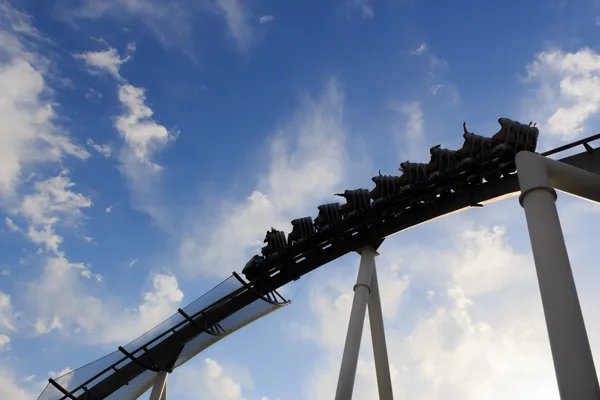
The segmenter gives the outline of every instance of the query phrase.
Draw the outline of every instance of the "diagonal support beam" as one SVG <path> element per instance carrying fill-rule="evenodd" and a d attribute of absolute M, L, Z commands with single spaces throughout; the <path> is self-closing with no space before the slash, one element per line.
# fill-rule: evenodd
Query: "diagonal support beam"
<path fill-rule="evenodd" d="M 357 366 L 366 310 L 371 289 L 370 287 L 372 272 L 375 266 L 374 260 L 375 252 L 369 248 L 365 248 L 361 253 L 361 259 L 358 274 L 357 281 L 354 287 L 354 295 L 349 324 L 342 359 L 335 400 L 349 400 L 352 398 Z"/>
<path fill-rule="evenodd" d="M 149 400 L 166 400 L 166 393 L 168 373 L 167 371 L 161 371 L 157 373 L 153 387 L 150 396 Z"/>
<path fill-rule="evenodd" d="M 350 400 L 352 397 L 363 329 L 367 306 L 369 310 L 369 316 L 373 345 L 378 388 L 381 400 L 393 400 L 392 388 L 383 321 L 382 311 L 375 265 L 375 256 L 379 254 L 371 247 L 366 247 L 358 251 L 361 255 L 361 259 L 356 283 L 354 287 L 354 296 L 344 350 L 343 354 L 335 400 Z"/>
<path fill-rule="evenodd" d="M 600 176 L 529 152 L 519 152 L 516 157 L 516 163 L 521 193 L 519 200 L 525 212 L 551 349 L 561 400 L 600 400 L 600 389 L 583 317 L 555 202 L 557 198 L 556 189 L 600 204 Z"/>
<path fill-rule="evenodd" d="M 376 267 L 373 267 L 371 279 L 371 293 L 368 302 L 368 309 L 373 348 L 377 382 L 380 400 L 393 400 L 393 395 L 390 368 L 386 342 L 381 302 Z M 365 256 L 374 257 L 374 254 L 365 254 Z"/>

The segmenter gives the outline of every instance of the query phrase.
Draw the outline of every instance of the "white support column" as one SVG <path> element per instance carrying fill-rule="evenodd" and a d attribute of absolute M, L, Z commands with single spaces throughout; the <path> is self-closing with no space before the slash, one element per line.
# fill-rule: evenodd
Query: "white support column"
<path fill-rule="evenodd" d="M 389 362 L 386 343 L 381 303 L 374 255 L 372 252 L 369 254 L 364 254 L 363 257 L 373 257 L 373 265 L 371 281 L 371 292 L 368 303 L 369 318 L 372 340 L 379 396 L 380 400 L 393 400 L 393 395 L 391 378 Z"/>
<path fill-rule="evenodd" d="M 367 304 L 371 290 L 370 288 L 372 272 L 374 268 L 374 261 L 375 251 L 370 248 L 364 248 L 361 253 L 361 259 L 358 273 L 357 282 L 354 286 L 354 296 L 341 365 L 335 400 L 350 400 L 352 396 L 357 366 Z"/>
<path fill-rule="evenodd" d="M 153 388 L 151 392 L 149 400 L 166 400 L 166 387 L 168 375 L 168 371 L 161 371 L 157 373 L 155 380 Z"/>
<path fill-rule="evenodd" d="M 561 163 L 529 152 L 520 152 L 516 158 L 516 162 L 521 192 L 519 200 L 525 212 L 551 348 L 560 396 L 564 400 L 600 400 L 600 391 L 594 363 L 564 239 L 555 202 L 557 197 L 555 188 L 600 203 L 600 176 Z"/>

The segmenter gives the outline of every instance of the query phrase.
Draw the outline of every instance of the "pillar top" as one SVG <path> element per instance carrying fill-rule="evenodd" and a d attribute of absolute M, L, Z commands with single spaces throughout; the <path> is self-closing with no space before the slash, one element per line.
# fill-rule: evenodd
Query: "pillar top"
<path fill-rule="evenodd" d="M 371 252 L 375 255 L 373 256 L 379 256 L 379 253 L 370 246 L 366 246 L 356 250 L 356 252 L 362 256 L 365 251 Z"/>

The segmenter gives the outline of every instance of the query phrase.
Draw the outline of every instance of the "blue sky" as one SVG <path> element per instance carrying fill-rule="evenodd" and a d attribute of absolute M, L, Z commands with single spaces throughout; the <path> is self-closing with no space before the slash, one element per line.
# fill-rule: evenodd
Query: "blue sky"
<path fill-rule="evenodd" d="M 600 103 L 600 5 L 593 1 L 470 2 L 438 3 L 427 1 L 365 0 L 298 2 L 219 0 L 111 0 L 1 1 L 0 6 L 0 289 L 0 398 L 35 399 L 49 378 L 73 370 L 125 344 L 206 292 L 259 251 L 265 230 L 274 225 L 288 232 L 290 219 L 315 214 L 317 205 L 334 200 L 332 194 L 347 188 L 369 187 L 376 172 L 395 173 L 401 160 L 426 161 L 431 145 L 460 148 L 463 120 L 471 131 L 490 136 L 497 130 L 497 117 L 539 122 L 541 151 L 597 132 Z M 559 399 L 523 213 L 515 198 L 412 229 L 386 241 L 377 260 L 396 397 L 425 399 Z M 169 398 L 182 399 L 268 400 L 329 399 L 334 395 L 359 256 L 350 254 L 282 291 L 294 300 L 293 304 L 228 337 L 176 371 L 170 378 Z M 591 252 L 598 209 L 562 195 L 558 203 L 593 351 L 600 355 L 600 296 L 595 288 L 600 276 Z M 365 330 L 354 398 L 377 399 L 370 338 Z"/>

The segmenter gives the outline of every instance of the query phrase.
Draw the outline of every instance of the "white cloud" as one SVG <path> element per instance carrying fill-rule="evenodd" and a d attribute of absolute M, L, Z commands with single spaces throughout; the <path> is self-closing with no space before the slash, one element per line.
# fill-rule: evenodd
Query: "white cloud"
<path fill-rule="evenodd" d="M 17 381 L 14 374 L 11 369 L 7 366 L 0 365 L 0 398 L 4 399 L 17 400 L 29 400 L 36 397 L 40 393 L 35 393 L 32 391 L 28 391 L 21 388 L 16 384 Z"/>
<path fill-rule="evenodd" d="M 35 192 L 24 197 L 17 211 L 18 214 L 26 218 L 29 222 L 28 236 L 36 244 L 44 244 L 47 250 L 57 253 L 63 238 L 55 232 L 55 224 L 61 221 L 73 223 L 79 220 L 84 216 L 80 209 L 92 207 L 91 200 L 80 193 L 76 193 L 70 190 L 75 184 L 71 181 L 67 170 L 63 170 L 58 176 L 43 181 L 39 181 L 34 184 Z"/>
<path fill-rule="evenodd" d="M 46 334 L 53 331 L 53 330 L 63 328 L 59 317 L 55 315 L 50 319 L 43 317 L 38 317 L 36 321 L 33 324 L 34 329 L 36 334 L 41 335 Z"/>
<path fill-rule="evenodd" d="M 194 51 L 192 29 L 195 17 L 199 13 L 206 12 L 222 15 L 228 32 L 241 50 L 247 50 L 254 39 L 254 34 L 250 23 L 254 18 L 248 8 L 248 4 L 239 0 L 214 0 L 198 2 L 191 2 L 187 0 L 174 0 L 167 2 L 159 0 L 106 0 L 99 2 L 95 0 L 59 0 L 56 8 L 58 17 L 68 22 L 74 23 L 78 20 L 91 19 L 95 20 L 107 16 L 121 21 L 127 17 L 133 16 L 141 22 L 157 39 L 163 46 L 180 48 L 186 55 L 195 60 L 197 55 Z"/>
<path fill-rule="evenodd" d="M 207 358 L 205 361 L 205 367 L 202 381 L 206 382 L 208 392 L 212 394 L 214 398 L 225 399 L 242 399 L 240 385 L 227 376 L 223 376 L 223 369 L 216 361 Z"/>
<path fill-rule="evenodd" d="M 33 227 L 29 227 L 28 236 L 32 242 L 38 245 L 44 245 L 48 251 L 52 251 L 58 254 L 58 249 L 60 245 L 63 241 L 63 238 L 55 233 L 54 229 L 49 226 L 43 226 L 40 231 Z"/>
<path fill-rule="evenodd" d="M 173 275 L 155 274 L 151 275 L 152 289 L 144 293 L 142 302 L 136 307 L 123 309 L 122 305 L 109 297 L 98 298 L 92 295 L 84 282 L 80 280 L 79 266 L 69 262 L 64 256 L 48 257 L 43 273 L 40 278 L 30 283 L 28 291 L 28 301 L 31 308 L 31 314 L 38 334 L 44 334 L 56 330 L 65 335 L 78 337 L 82 341 L 93 344 L 122 344 L 149 330 L 171 315 L 183 299 L 183 293 L 179 288 L 177 280 Z"/>
<path fill-rule="evenodd" d="M 17 331 L 14 325 L 16 316 L 11 303 L 11 296 L 5 293 L 0 292 L 0 351 L 6 351 L 10 349 L 11 338 L 6 333 L 13 333 Z M 1 394 L 1 388 L 0 391 Z"/>
<path fill-rule="evenodd" d="M 105 145 L 98 144 L 94 143 L 92 139 L 88 138 L 86 142 L 87 144 L 95 150 L 106 158 L 110 157 L 112 152 L 110 146 L 105 144 Z"/>
<path fill-rule="evenodd" d="M 91 88 L 88 88 L 86 92 L 84 97 L 90 101 L 99 103 L 102 99 L 103 98 L 103 94 Z"/>
<path fill-rule="evenodd" d="M 420 55 L 424 53 L 427 49 L 428 48 L 426 43 L 421 43 L 419 47 L 412 52 L 412 54 L 416 55 Z"/>
<path fill-rule="evenodd" d="M 427 56 L 432 70 L 438 68 L 447 66 L 447 62 L 443 60 L 436 56 L 426 43 L 421 43 L 418 48 L 417 48 L 411 52 L 412 55 Z"/>
<path fill-rule="evenodd" d="M 252 388 L 253 384 L 246 372 L 242 377 L 234 372 L 233 368 L 225 368 L 215 360 L 208 358 L 204 358 L 201 363 L 191 363 L 177 370 L 177 374 L 174 374 L 173 389 L 169 389 L 179 398 L 183 400 L 208 400 L 212 399 L 233 400 L 245 400 L 243 393 L 244 388 Z"/>
<path fill-rule="evenodd" d="M 416 101 L 412 101 L 414 102 L 409 102 L 402 105 L 399 110 L 405 115 L 407 120 L 406 125 L 406 130 L 405 135 L 410 141 L 416 140 L 420 140 L 424 138 L 423 117 L 423 112 L 420 103 Z"/>
<path fill-rule="evenodd" d="M 5 217 L 5 222 L 7 226 L 10 230 L 12 232 L 20 232 L 21 230 L 14 222 L 13 220 L 8 217 Z"/>
<path fill-rule="evenodd" d="M 356 274 L 359 257 L 353 257 L 356 263 L 354 267 L 346 265 L 345 274 L 329 274 L 321 279 L 319 284 L 313 284 L 310 289 L 311 295 L 310 308 L 318 320 L 317 326 L 311 326 L 294 322 L 291 325 L 294 331 L 293 335 L 305 340 L 310 340 L 327 349 L 337 353 L 343 349 L 344 341 L 339 339 L 345 337 L 345 330 L 348 324 L 353 297 L 353 287 L 356 281 Z M 395 318 L 402 303 L 402 298 L 410 283 L 410 277 L 406 274 L 401 274 L 395 264 L 389 262 L 390 258 L 386 256 L 383 260 L 376 259 L 383 314 L 386 319 L 391 319 Z M 332 293 L 332 296 L 317 295 L 317 292 Z"/>
<path fill-rule="evenodd" d="M 94 279 L 99 282 L 103 279 L 102 275 L 92 272 L 86 264 L 69 262 L 60 248 L 64 238 L 55 231 L 58 223 L 69 224 L 75 224 L 84 217 L 81 209 L 91 207 L 91 200 L 80 193 L 75 192 L 70 189 L 75 185 L 70 179 L 68 171 L 63 170 L 58 176 L 34 183 L 34 193 L 24 196 L 21 203 L 15 211 L 16 214 L 26 219 L 29 224 L 26 234 L 33 243 L 44 246 L 47 252 L 52 253 L 45 259 L 46 263 L 51 264 L 56 268 L 77 270 L 82 277 L 89 279 Z M 51 322 L 47 322 L 48 318 L 41 318 L 34 325 L 37 332 L 45 332 L 60 326 L 60 320 L 50 317 Z M 41 253 L 41 248 L 37 253 Z"/>
<path fill-rule="evenodd" d="M 73 143 L 56 124 L 57 115 L 51 95 L 51 91 L 46 82 L 47 77 L 51 76 L 52 66 L 49 60 L 39 53 L 37 44 L 41 41 L 47 41 L 31 24 L 30 17 L 13 9 L 7 3 L 1 3 L 0 9 L 0 91 L 2 98 L 0 105 L 0 119 L 2 123 L 0 130 L 0 195 L 10 195 L 14 193 L 18 180 L 22 173 L 35 164 L 52 161 L 58 161 L 68 155 L 83 159 L 89 157 L 89 153 Z"/>
<path fill-rule="evenodd" d="M 4 334 L 0 334 L 0 351 L 4 351 L 9 350 L 11 341 L 10 337 Z"/>
<path fill-rule="evenodd" d="M 436 84 L 431 87 L 431 91 L 434 96 L 442 89 L 444 88 L 444 85 L 442 84 Z"/>
<path fill-rule="evenodd" d="M 374 16 L 374 10 L 370 0 L 346 0 L 346 6 L 350 9 L 358 9 L 362 14 L 364 18 L 372 19 Z"/>
<path fill-rule="evenodd" d="M 99 75 L 104 73 L 108 73 L 118 80 L 122 79 L 119 73 L 120 66 L 125 63 L 131 60 L 131 56 L 129 54 L 122 58 L 119 55 L 116 49 L 109 46 L 108 50 L 100 51 L 89 51 L 79 54 L 72 55 L 77 59 L 82 60 L 88 68 L 88 73 L 95 75 Z M 135 49 L 135 44 L 131 47 L 128 45 L 127 49 L 130 51 Z"/>
<path fill-rule="evenodd" d="M 345 136 L 343 124 L 343 96 L 340 86 L 334 81 L 330 81 L 319 100 L 307 98 L 302 108 L 289 123 L 282 127 L 270 142 L 271 160 L 268 173 L 259 177 L 257 188 L 242 202 L 222 201 L 222 207 L 191 221 L 193 225 L 184 231 L 180 247 L 180 255 L 183 265 L 188 272 L 222 276 L 243 265 L 249 252 L 258 250 L 264 237 L 264 232 L 272 225 L 288 231 L 289 221 L 299 216 L 315 214 L 316 206 L 340 189 L 339 185 L 348 173 L 348 169 L 345 165 Z M 202 228 L 207 225 L 214 226 L 210 231 Z"/>
<path fill-rule="evenodd" d="M 164 146 L 171 140 L 176 139 L 177 133 L 173 135 L 163 126 L 151 119 L 153 112 L 145 103 L 146 99 L 144 89 L 125 84 L 119 87 L 119 99 L 127 109 L 126 113 L 118 117 L 115 123 L 116 128 L 128 144 L 137 160 L 149 166 L 155 170 L 160 170 L 161 166 L 151 161 L 150 158 L 154 152 Z"/>
<path fill-rule="evenodd" d="M 146 103 L 145 89 L 136 87 L 128 83 L 119 75 L 117 63 L 114 67 L 113 74 L 119 83 L 118 97 L 125 110 L 123 114 L 115 118 L 115 128 L 123 138 L 126 144 L 121 151 L 119 157 L 121 171 L 126 178 L 133 193 L 133 204 L 140 210 L 149 214 L 162 226 L 167 226 L 171 220 L 165 213 L 164 208 L 158 199 L 159 195 L 156 188 L 162 166 L 152 160 L 153 156 L 170 142 L 175 141 L 179 134 L 178 130 L 171 132 L 164 126 L 156 122 L 152 117 L 155 112 Z M 89 138 L 87 143 L 106 157 L 113 152 L 107 145 L 96 145 Z M 125 50 L 129 53 L 135 52 L 135 43 L 130 43 Z M 106 212 L 111 212 L 112 206 L 106 208 Z M 115 57 L 120 60 L 119 55 L 115 52 Z"/>
<path fill-rule="evenodd" d="M 527 65 L 527 75 L 525 81 L 530 84 L 533 90 L 525 98 L 523 108 L 527 119 L 535 119 L 545 134 L 540 139 L 553 145 L 563 141 L 572 140 L 581 136 L 591 119 L 598 116 L 598 112 L 600 108 L 600 55 L 592 49 L 586 47 L 574 52 L 565 52 L 557 49 L 545 51 L 535 55 L 534 60 Z"/>
<path fill-rule="evenodd" d="M 0 332 L 16 331 L 14 324 L 15 314 L 11 302 L 11 296 L 5 293 L 0 292 Z"/>
<path fill-rule="evenodd" d="M 248 13 L 245 9 L 244 3 L 237 0 L 215 0 L 216 5 L 224 15 L 229 33 L 236 41 L 240 49 L 245 50 L 254 39 L 252 30 L 248 23 L 249 19 Z"/>
<path fill-rule="evenodd" d="M 429 153 L 425 142 L 424 121 L 421 103 L 417 101 L 410 101 L 408 102 L 399 102 L 391 104 L 390 108 L 400 114 L 402 123 L 396 122 L 392 128 L 396 142 L 399 144 L 401 157 L 407 158 L 410 160 L 421 159 L 423 155 Z"/>
<path fill-rule="evenodd" d="M 515 253 L 509 244 L 506 235 L 506 226 L 494 226 L 491 230 L 475 229 L 466 229 L 453 237 L 454 246 L 461 249 L 460 258 L 454 258 L 446 264 L 452 271 L 451 275 L 454 282 L 459 283 L 468 297 L 473 297 L 487 293 L 494 292 L 516 281 L 521 281 L 530 275 L 524 267 L 530 264 L 530 256 Z M 484 265 L 485 273 L 481 272 Z"/>
<path fill-rule="evenodd" d="M 151 118 L 154 113 L 152 109 L 145 104 L 146 100 L 144 89 L 135 87 L 131 85 L 121 85 L 119 89 L 119 99 L 126 108 L 126 112 L 116 118 L 115 126 L 120 135 L 125 139 L 126 145 L 121 152 L 119 158 L 121 171 L 127 180 L 132 193 L 132 204 L 140 211 L 148 213 L 162 228 L 170 228 L 173 221 L 162 201 L 162 194 L 158 189 L 160 174 L 163 167 L 153 159 L 159 151 L 165 148 L 167 144 L 176 140 L 179 135 L 179 131 L 171 131 Z"/>
<path fill-rule="evenodd" d="M 59 384 L 64 388 L 68 388 L 71 381 L 73 377 L 73 375 L 67 375 L 74 371 L 71 368 L 67 367 L 57 372 L 53 371 L 49 371 L 48 373 L 48 377 L 59 381 Z"/>
<path fill-rule="evenodd" d="M 113 205 L 109 205 L 111 206 L 108 206 L 105 210 L 106 213 L 112 213 L 113 207 Z"/>
<path fill-rule="evenodd" d="M 196 10 L 196 4 L 183 0 L 174 0 L 167 2 L 160 0 L 105 0 L 101 1 L 91 0 L 58 0 L 56 7 L 56 16 L 67 22 L 75 23 L 79 20 L 96 20 L 106 16 L 122 21 L 127 17 L 133 16 L 139 20 L 156 38 L 163 46 L 179 48 L 192 58 L 193 56 L 191 49 L 192 29 L 191 17 Z"/>
<path fill-rule="evenodd" d="M 418 57 L 417 59 L 420 64 L 424 59 L 428 64 L 428 68 L 424 70 L 426 74 L 425 78 L 427 91 L 450 105 L 454 105 L 460 101 L 460 95 L 457 87 L 452 81 L 449 76 L 450 72 L 449 66 L 447 62 L 434 53 L 426 43 L 422 43 L 409 53 Z"/>
<path fill-rule="evenodd" d="M 126 52 L 130 54 L 136 51 L 136 46 L 135 42 L 131 42 L 127 44 L 126 48 Z"/>
<path fill-rule="evenodd" d="M 68 367 L 67 367 L 62 370 L 58 372 L 53 371 L 49 371 L 48 374 L 49 377 L 55 379 L 62 376 L 67 374 L 73 371 L 73 370 Z"/>
<path fill-rule="evenodd" d="M 275 20 L 275 16 L 270 14 L 268 15 L 264 15 L 259 18 L 259 23 L 261 24 L 265 24 L 269 22 L 271 22 Z"/>

